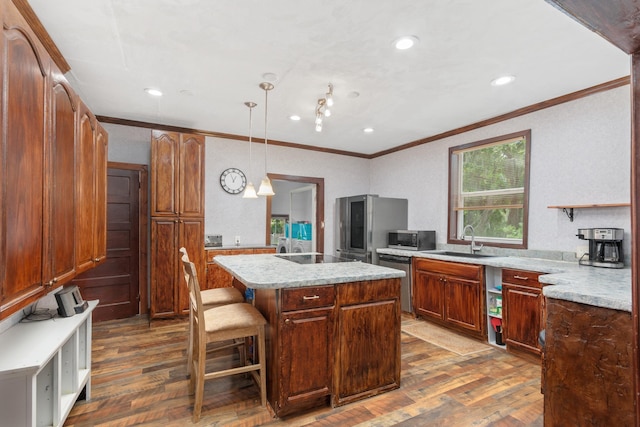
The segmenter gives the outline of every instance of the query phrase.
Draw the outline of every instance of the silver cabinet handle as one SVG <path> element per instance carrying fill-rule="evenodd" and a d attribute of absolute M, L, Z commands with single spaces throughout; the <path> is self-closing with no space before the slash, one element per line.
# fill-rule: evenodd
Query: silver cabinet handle
<path fill-rule="evenodd" d="M 517 279 L 523 280 L 527 280 L 530 278 L 517 275 L 514 275 L 514 278 Z"/>
<path fill-rule="evenodd" d="M 303 296 L 303 300 L 313 300 L 318 299 L 321 297 L 318 295 L 314 295 L 312 296 Z"/>

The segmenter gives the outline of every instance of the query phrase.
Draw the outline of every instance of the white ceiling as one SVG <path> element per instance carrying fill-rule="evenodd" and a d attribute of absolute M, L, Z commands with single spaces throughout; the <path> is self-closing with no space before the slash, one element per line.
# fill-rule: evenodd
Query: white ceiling
<path fill-rule="evenodd" d="M 371 154 L 516 110 L 526 106 L 629 75 L 631 62 L 626 54 L 541 0 L 269 0 L 28 0 L 72 68 L 67 78 L 96 115 L 248 136 L 249 113 L 244 101 L 255 101 L 253 135 L 264 137 L 264 92 L 258 87 L 266 72 L 276 74 L 275 87 L 269 94 L 267 138 L 294 143 Z M 336 102 L 321 134 L 314 130 L 315 106 L 332 82 Z M 401 35 L 415 35 L 421 41 L 411 50 L 398 51 L 391 42 Z M 515 83 L 501 87 L 490 86 L 490 80 L 504 74 L 516 75 Z M 164 91 L 164 97 L 154 98 L 142 91 L 150 86 Z M 303 119 L 296 123 L 287 118 L 296 113 Z M 361 132 L 366 126 L 375 128 L 371 135 Z"/>

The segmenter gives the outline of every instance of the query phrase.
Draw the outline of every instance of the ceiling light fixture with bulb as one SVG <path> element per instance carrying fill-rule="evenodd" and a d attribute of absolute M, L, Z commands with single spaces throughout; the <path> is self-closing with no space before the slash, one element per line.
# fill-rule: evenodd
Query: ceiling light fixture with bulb
<path fill-rule="evenodd" d="M 332 107 L 334 103 L 333 92 L 333 86 L 330 82 L 328 85 L 328 91 L 323 98 L 318 99 L 316 108 L 315 112 L 316 116 L 315 121 L 315 129 L 318 133 L 322 131 L 323 123 L 323 117 L 331 117 L 331 111 L 329 107 Z"/>
<path fill-rule="evenodd" d="M 264 133 L 265 155 L 265 176 L 262 180 L 257 194 L 260 196 L 272 196 L 275 194 L 270 180 L 268 176 L 267 161 L 267 147 L 268 143 L 267 134 L 267 126 L 268 104 L 268 92 L 274 88 L 274 85 L 268 82 L 263 82 L 258 86 L 265 91 L 265 106 Z"/>

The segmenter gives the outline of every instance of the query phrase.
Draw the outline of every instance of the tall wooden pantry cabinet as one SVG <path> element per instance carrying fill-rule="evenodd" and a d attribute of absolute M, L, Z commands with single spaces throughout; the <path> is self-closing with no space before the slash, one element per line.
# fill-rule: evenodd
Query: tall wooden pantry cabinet
<path fill-rule="evenodd" d="M 188 293 L 178 256 L 179 247 L 186 247 L 190 258 L 196 265 L 197 273 L 203 282 L 205 277 L 204 246 L 204 172 L 205 136 L 154 130 L 152 134 L 151 147 L 151 303 L 150 311 L 152 318 L 163 318 L 188 313 Z"/>

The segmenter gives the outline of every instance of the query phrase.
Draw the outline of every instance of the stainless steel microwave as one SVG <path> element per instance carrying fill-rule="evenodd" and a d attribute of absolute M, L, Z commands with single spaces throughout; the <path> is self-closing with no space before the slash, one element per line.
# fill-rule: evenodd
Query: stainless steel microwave
<path fill-rule="evenodd" d="M 388 232 L 388 247 L 397 249 L 421 251 L 426 250 L 432 250 L 436 249 L 436 242 L 435 231 L 415 230 L 397 230 Z"/>

